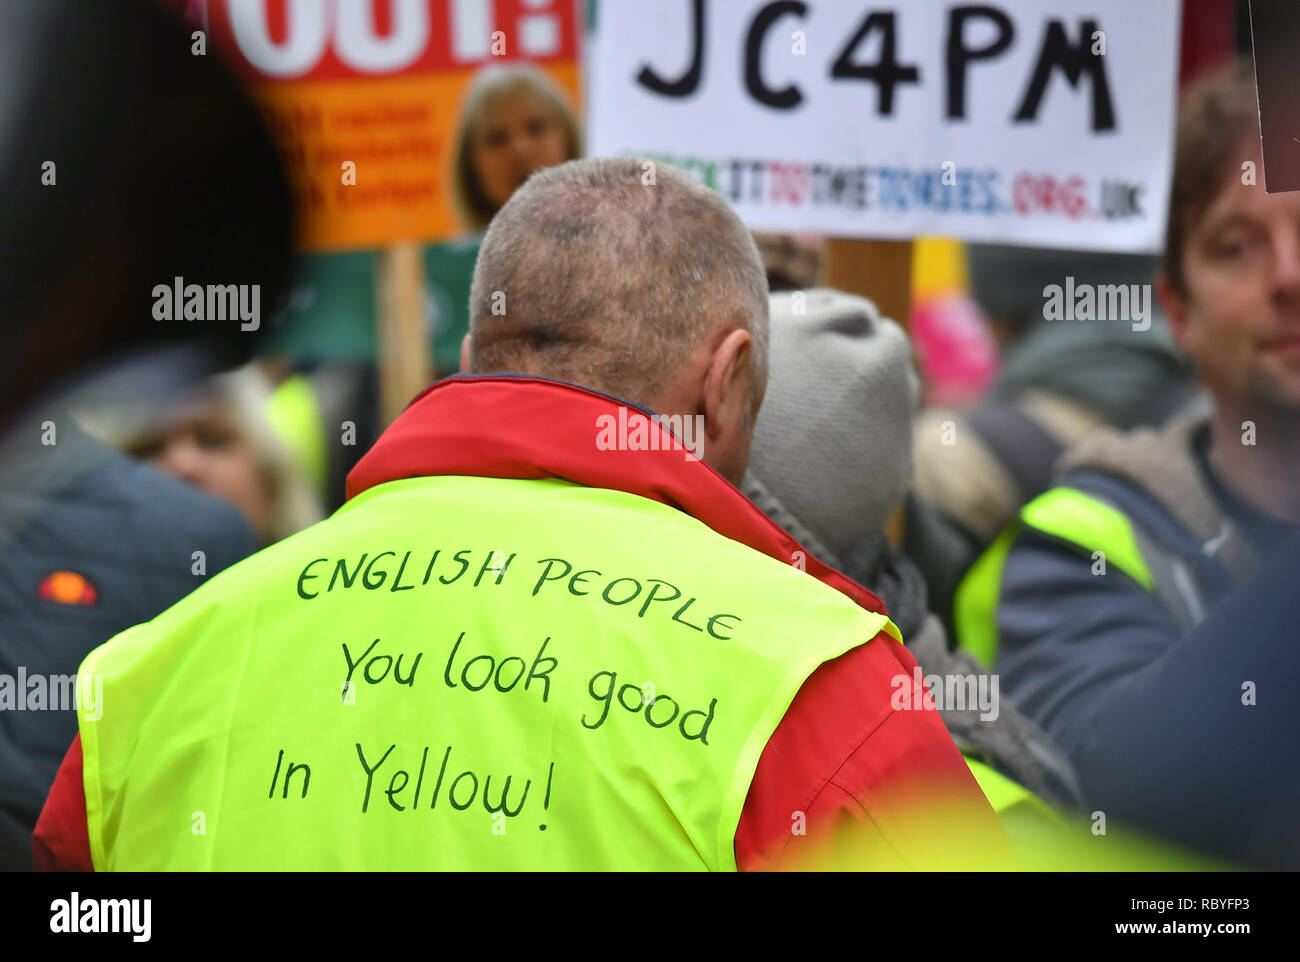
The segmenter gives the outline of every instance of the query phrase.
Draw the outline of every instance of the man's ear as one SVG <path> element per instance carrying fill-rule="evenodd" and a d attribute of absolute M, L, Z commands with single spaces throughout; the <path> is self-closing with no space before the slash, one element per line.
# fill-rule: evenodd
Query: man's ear
<path fill-rule="evenodd" d="M 750 401 L 750 383 L 753 375 L 751 363 L 752 337 L 746 329 L 736 329 L 729 332 L 714 349 L 706 370 L 701 400 L 707 437 L 716 439 L 731 425 L 744 423 L 747 413 L 744 408 Z"/>
<path fill-rule="evenodd" d="M 460 355 L 460 372 L 465 374 L 472 373 L 470 365 L 470 357 L 471 337 L 468 331 L 462 340 Z"/>
<path fill-rule="evenodd" d="M 1166 274 L 1160 273 L 1156 280 L 1155 290 L 1170 326 L 1171 332 L 1177 345 L 1186 353 L 1188 349 L 1187 343 L 1188 323 L 1188 302 L 1186 296 L 1177 291 Z"/>

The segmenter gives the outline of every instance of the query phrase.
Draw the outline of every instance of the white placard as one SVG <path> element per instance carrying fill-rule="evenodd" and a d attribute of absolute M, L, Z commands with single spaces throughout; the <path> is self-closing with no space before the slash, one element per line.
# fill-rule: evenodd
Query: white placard
<path fill-rule="evenodd" d="M 686 168 L 719 191 L 753 230 L 883 238 L 938 234 L 973 240 L 1085 249 L 1151 252 L 1160 250 L 1168 201 L 1180 26 L 1179 0 L 1013 0 L 963 4 L 938 0 L 661 0 L 634 2 L 602 0 L 598 8 L 589 79 L 589 154 L 636 154 Z"/>

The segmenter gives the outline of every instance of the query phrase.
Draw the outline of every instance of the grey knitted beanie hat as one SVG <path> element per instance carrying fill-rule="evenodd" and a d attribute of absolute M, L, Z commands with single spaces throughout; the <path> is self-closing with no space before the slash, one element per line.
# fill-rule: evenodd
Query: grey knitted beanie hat
<path fill-rule="evenodd" d="M 745 488 L 748 494 L 755 480 L 826 547 L 842 559 L 867 537 L 880 532 L 908 489 L 912 476 L 912 423 L 919 387 L 906 334 L 865 298 L 826 289 L 771 294 L 770 373 L 765 398 L 757 418 Z"/>

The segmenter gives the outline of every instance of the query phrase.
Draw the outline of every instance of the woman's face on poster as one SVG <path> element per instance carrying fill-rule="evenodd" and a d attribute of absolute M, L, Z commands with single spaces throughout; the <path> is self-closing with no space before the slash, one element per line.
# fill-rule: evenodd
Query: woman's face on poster
<path fill-rule="evenodd" d="M 538 169 L 560 164 L 569 159 L 569 148 L 565 125 L 554 107 L 535 95 L 527 92 L 517 92 L 493 99 L 486 105 L 473 136 L 472 165 L 483 195 L 495 210 L 499 210 L 531 173 Z"/>

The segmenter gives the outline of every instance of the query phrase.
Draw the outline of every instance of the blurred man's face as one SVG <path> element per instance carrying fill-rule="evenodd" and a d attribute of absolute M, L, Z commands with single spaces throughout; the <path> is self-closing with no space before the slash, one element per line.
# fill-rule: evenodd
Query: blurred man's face
<path fill-rule="evenodd" d="M 565 127 L 553 107 L 531 94 L 520 93 L 501 97 L 489 103 L 479 121 L 473 141 L 472 161 L 477 178 L 485 198 L 498 211 L 533 171 L 560 164 L 569 159 Z"/>
<path fill-rule="evenodd" d="M 1263 183 L 1254 186 L 1242 185 L 1239 173 L 1233 173 L 1185 242 L 1184 259 L 1187 295 L 1165 292 L 1173 331 L 1180 345 L 1196 361 L 1201 379 L 1220 402 L 1260 403 L 1300 414 L 1300 193 L 1266 194 Z M 1247 142 L 1235 156 L 1259 160 L 1257 142 Z"/>
<path fill-rule="evenodd" d="M 130 452 L 166 473 L 231 503 L 242 512 L 259 536 L 264 535 L 269 513 L 269 499 L 253 447 L 221 403 L 209 401 L 193 405 L 152 435 L 134 446 Z"/>

